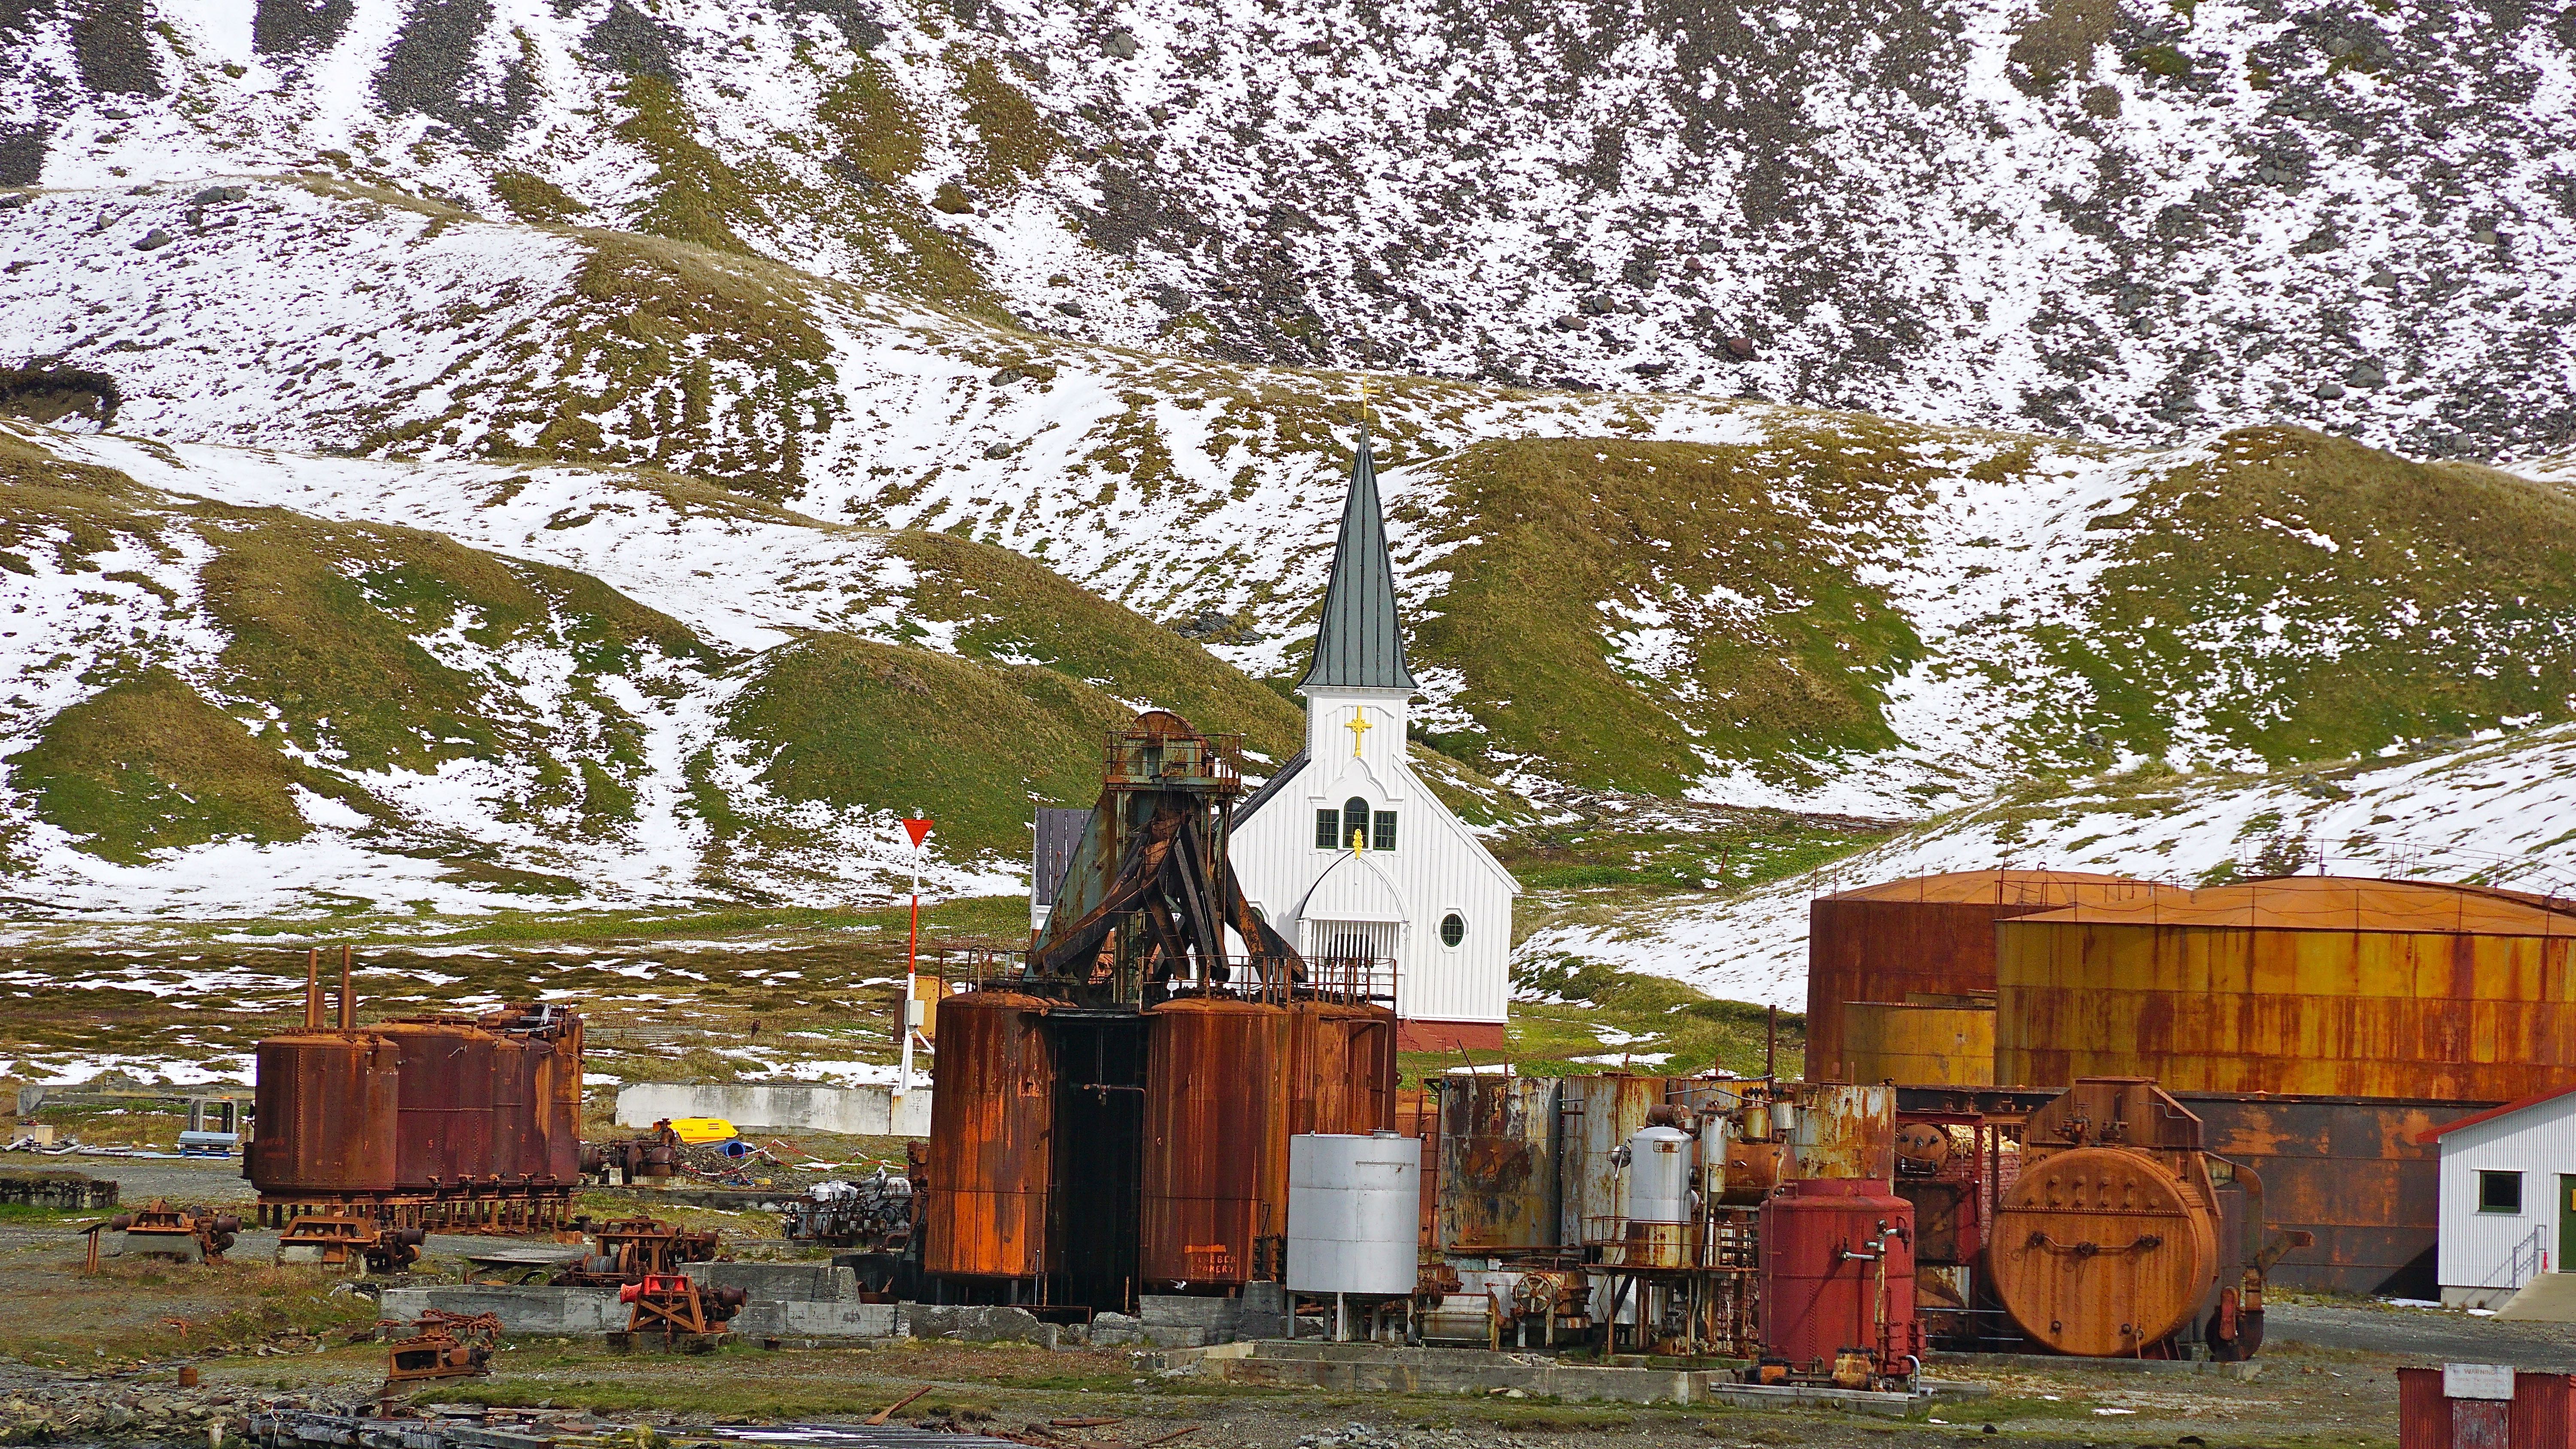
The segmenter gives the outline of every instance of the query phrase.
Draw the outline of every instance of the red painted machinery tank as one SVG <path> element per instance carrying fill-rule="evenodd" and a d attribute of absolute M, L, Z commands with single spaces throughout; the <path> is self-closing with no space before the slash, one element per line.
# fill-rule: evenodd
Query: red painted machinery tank
<path fill-rule="evenodd" d="M 1916 1315 L 1912 1204 L 1894 1195 L 1891 1182 L 1869 1179 L 1801 1179 L 1763 1203 L 1760 1217 L 1762 1333 L 1765 1354 L 1803 1366 L 1820 1363 L 1829 1368 L 1844 1350 L 1869 1354 L 1883 1376 L 1911 1375 L 1923 1344 Z"/>
<path fill-rule="evenodd" d="M 374 1034 L 309 1028 L 261 1040 L 255 1050 L 255 1135 L 245 1156 L 243 1175 L 263 1194 L 377 1194 L 392 1191 L 396 1180 L 396 1123 L 399 1100 L 398 1059 L 389 1041 Z"/>
<path fill-rule="evenodd" d="M 503 1042 L 473 1023 L 455 1018 L 419 1018 L 383 1022 L 370 1029 L 390 1040 L 400 1064 L 400 1105 L 396 1132 L 397 1190 L 408 1193 L 428 1193 L 494 1177 L 492 1150 L 497 1061 Z"/>
<path fill-rule="evenodd" d="M 1140 1236 L 1142 1284 L 1214 1289 L 1277 1276 L 1284 1262 L 1293 1046 L 1291 1012 L 1275 1005 L 1193 996 L 1149 1008 Z"/>
<path fill-rule="evenodd" d="M 1055 1267 L 1046 1226 L 1057 1075 L 1054 1046 L 1043 1026 L 1050 1002 L 1010 991 L 983 990 L 952 997 L 941 1003 L 927 1167 L 929 1191 L 923 1207 L 923 1269 L 931 1274 L 1015 1279 L 1039 1276 Z"/>

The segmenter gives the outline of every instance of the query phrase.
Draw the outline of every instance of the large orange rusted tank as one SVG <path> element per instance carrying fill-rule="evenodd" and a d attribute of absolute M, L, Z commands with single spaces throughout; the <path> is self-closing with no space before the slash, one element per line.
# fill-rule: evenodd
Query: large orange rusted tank
<path fill-rule="evenodd" d="M 1996 990 L 1996 921 L 2080 904 L 2141 902 L 2188 897 L 2183 889 L 2116 876 L 2066 871 L 1989 870 L 1943 874 L 1886 882 L 1822 897 L 1811 902 L 1805 1076 L 1812 1081 L 1853 1080 L 1845 1055 L 1843 1008 L 1849 1002 L 1907 1003 L 1913 997 L 1955 998 L 1985 995 Z"/>
<path fill-rule="evenodd" d="M 245 1154 L 244 1175 L 263 1193 L 350 1197 L 392 1192 L 397 1179 L 396 1128 L 399 1100 L 398 1059 L 389 1041 L 372 1033 L 336 1031 L 313 1027 L 261 1040 L 255 1048 L 255 1136 Z"/>
<path fill-rule="evenodd" d="M 2576 907 L 2541 897 L 2480 887 L 2329 877 L 2296 877 L 2204 889 L 2184 898 L 2092 903 L 1998 923 L 1996 1081 L 2026 1086 L 2053 1087 L 2087 1076 L 2150 1076 L 2170 1090 L 2508 1102 L 2576 1080 Z"/>
<path fill-rule="evenodd" d="M 1294 1071 L 1292 1012 L 1280 1006 L 1222 998 L 1184 997 L 1147 1009 L 1147 1053 L 1140 1207 L 1140 1277 L 1145 1284 L 1209 1289 L 1279 1276 L 1285 1258 L 1288 1144 Z"/>
<path fill-rule="evenodd" d="M 1017 1279 L 1039 1276 L 1054 1267 L 1047 1227 L 1057 1068 L 1053 1043 L 1044 1026 L 1051 1002 L 1018 993 L 991 990 L 968 992 L 942 1003 L 943 1035 L 935 1062 L 931 1136 L 927 1145 L 929 1193 L 923 1209 L 924 1271 L 942 1275 Z"/>
<path fill-rule="evenodd" d="M 2189 1328 L 2217 1359 L 2242 1360 L 2262 1341 L 2264 1270 L 2286 1243 L 2268 1251 L 2259 1176 L 2204 1152 L 2201 1122 L 2156 1084 L 2135 1079 L 2085 1079 L 2031 1115 L 2025 1128 L 2017 1175 L 1998 1202 L 1985 1256 L 1995 1296 L 2026 1335 L 2055 1353 L 2094 1357 L 2172 1357 L 2171 1342 Z M 2212 1166 L 2229 1169 L 2230 1189 L 2223 1196 Z"/>
<path fill-rule="evenodd" d="M 1397 1024 L 1393 1012 L 1385 1007 L 1309 1000 L 1291 1004 L 1292 1057 L 1290 1130 L 1295 1134 L 1364 1135 L 1396 1128 Z"/>

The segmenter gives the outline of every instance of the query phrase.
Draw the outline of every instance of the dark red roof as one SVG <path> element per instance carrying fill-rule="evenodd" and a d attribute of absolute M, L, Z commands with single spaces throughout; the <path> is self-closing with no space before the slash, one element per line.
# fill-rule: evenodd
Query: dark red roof
<path fill-rule="evenodd" d="M 2576 1082 L 2560 1088 L 2487 1109 L 2419 1134 L 2416 1139 L 2419 1145 L 2430 1145 L 2449 1133 L 2517 1112 L 2576 1092 Z"/>

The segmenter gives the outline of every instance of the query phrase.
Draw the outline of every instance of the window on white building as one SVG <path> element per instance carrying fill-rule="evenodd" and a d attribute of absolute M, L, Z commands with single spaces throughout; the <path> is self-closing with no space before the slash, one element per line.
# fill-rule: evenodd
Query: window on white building
<path fill-rule="evenodd" d="M 2523 1173 L 2519 1171 L 2481 1170 L 2478 1174 L 2478 1209 L 2481 1213 L 2520 1214 L 2523 1202 Z"/>
<path fill-rule="evenodd" d="M 1342 813 L 1340 845 L 1345 848 L 1353 848 L 1363 843 L 1370 824 L 1370 810 L 1366 799 L 1353 797 L 1345 802 Z"/>
<path fill-rule="evenodd" d="M 1371 849 L 1378 851 L 1394 851 L 1397 843 L 1397 817 L 1394 811 L 1374 811 Z"/>
<path fill-rule="evenodd" d="M 1466 924 L 1460 912 L 1452 911 L 1444 916 L 1438 927 L 1439 937 L 1444 946 L 1455 948 L 1462 943 L 1466 933 Z"/>
<path fill-rule="evenodd" d="M 1340 811 L 1327 808 L 1316 811 L 1315 848 L 1322 850 L 1332 850 L 1341 848 L 1344 842 L 1340 835 Z"/>

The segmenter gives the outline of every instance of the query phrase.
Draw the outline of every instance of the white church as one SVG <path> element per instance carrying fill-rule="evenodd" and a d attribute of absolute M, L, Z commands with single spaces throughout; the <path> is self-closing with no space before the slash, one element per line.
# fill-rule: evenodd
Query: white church
<path fill-rule="evenodd" d="M 1519 885 L 1409 767 L 1405 734 L 1416 683 L 1408 668 L 1370 448 L 1364 432 L 1357 450 L 1312 662 L 1297 687 L 1307 706 L 1305 747 L 1237 808 L 1230 857 L 1247 899 L 1307 957 L 1376 957 L 1393 961 L 1403 1049 L 1498 1048 L 1504 1044 L 1512 906 Z"/>

